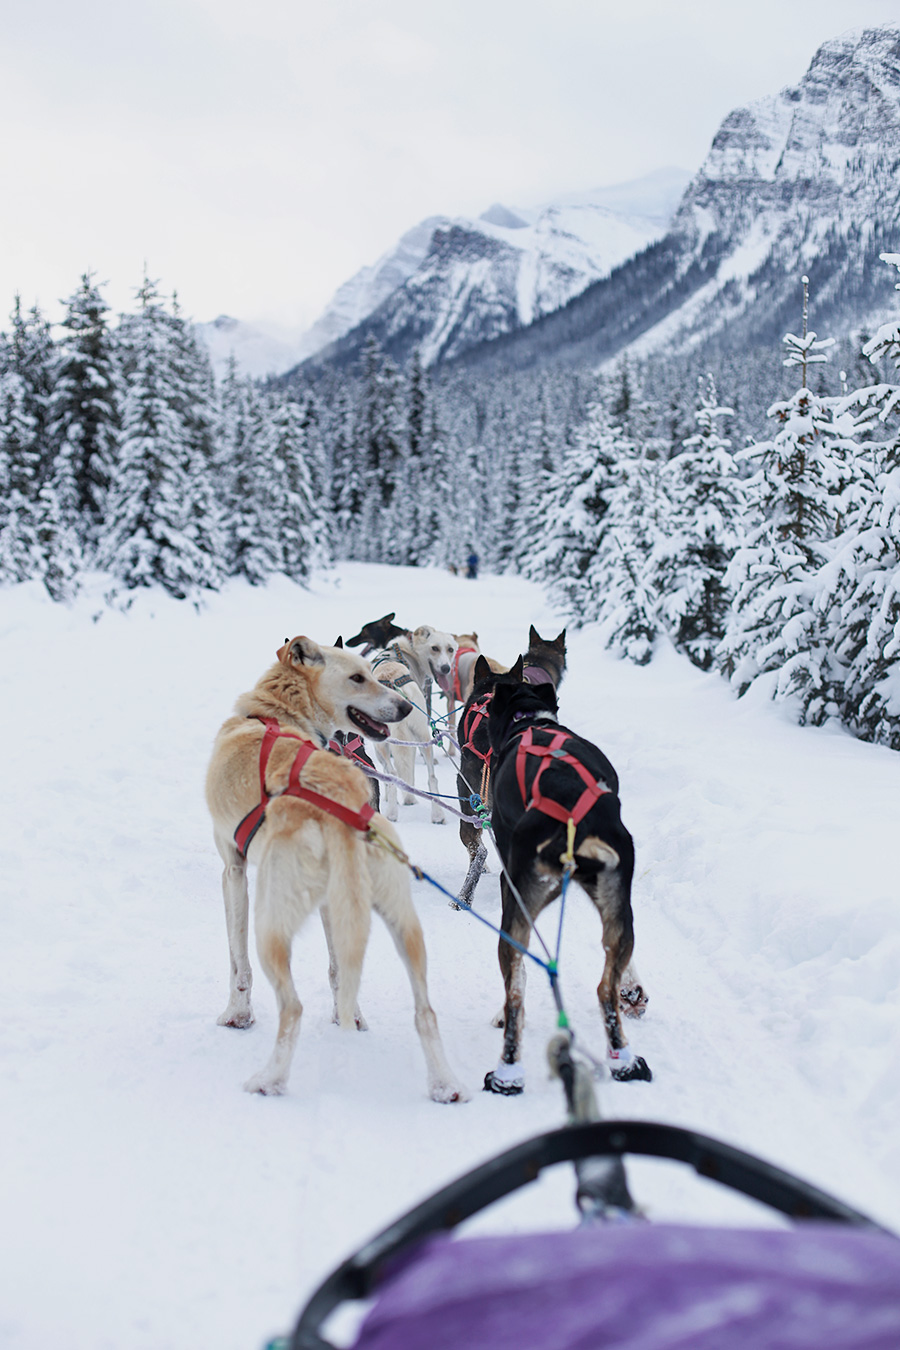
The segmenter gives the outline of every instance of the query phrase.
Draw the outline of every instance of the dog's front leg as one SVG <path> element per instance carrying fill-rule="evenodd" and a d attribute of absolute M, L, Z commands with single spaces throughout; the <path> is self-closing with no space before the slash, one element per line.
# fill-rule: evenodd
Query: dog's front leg
<path fill-rule="evenodd" d="M 384 814 L 389 821 L 396 821 L 398 817 L 398 796 L 396 784 L 393 780 L 396 775 L 390 746 L 384 746 L 378 743 L 376 750 L 384 773 L 388 776 L 388 780 L 385 784 L 385 793 Z"/>
<path fill-rule="evenodd" d="M 328 908 L 326 904 L 320 907 L 320 913 L 329 955 L 329 964 L 328 975 L 333 997 L 333 1023 L 339 1026 L 340 1022 L 338 1007 L 339 975 Z M 354 1017 L 356 1028 L 361 1031 L 367 1031 L 368 1027 L 357 1002 L 355 1008 Z"/>
<path fill-rule="evenodd" d="M 248 950 L 249 902 L 245 861 L 241 859 L 230 842 L 216 840 L 224 862 L 222 882 L 230 960 L 230 984 L 228 1005 L 217 1021 L 218 1025 L 245 1028 L 251 1026 L 254 1020 L 251 1003 L 252 974 Z"/>
<path fill-rule="evenodd" d="M 433 794 L 439 794 L 439 786 L 435 769 L 434 747 L 430 745 L 425 745 L 422 750 L 423 756 L 425 760 L 429 792 Z M 431 808 L 431 822 L 437 824 L 445 824 L 445 814 L 436 795 L 432 797 Z"/>

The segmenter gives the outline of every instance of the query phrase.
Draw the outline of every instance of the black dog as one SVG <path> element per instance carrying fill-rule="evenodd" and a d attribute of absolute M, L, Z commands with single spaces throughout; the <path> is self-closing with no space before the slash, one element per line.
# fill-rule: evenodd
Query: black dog
<path fill-rule="evenodd" d="M 492 800 L 491 781 L 492 750 L 488 731 L 487 710 L 493 690 L 501 676 L 492 671 L 485 657 L 480 655 L 475 665 L 473 690 L 459 722 L 460 765 L 457 777 L 457 786 L 461 811 L 471 816 L 479 803 L 489 814 Z M 566 636 L 565 629 L 553 640 L 544 640 L 532 625 L 530 629 L 528 651 L 503 678 L 537 684 L 548 683 L 557 689 L 566 668 Z M 458 898 L 470 905 L 487 857 L 481 827 L 462 819 L 459 828 L 461 839 L 469 854 L 469 867 Z"/>
<path fill-rule="evenodd" d="M 372 650 L 388 647 L 394 638 L 405 635 L 409 636 L 409 630 L 396 626 L 393 622 L 396 612 L 392 612 L 379 619 L 370 621 L 363 625 L 359 633 L 353 637 L 347 640 L 347 647 L 363 646 L 362 656 L 368 656 Z"/>
<path fill-rule="evenodd" d="M 602 919 L 605 962 L 598 993 L 607 1035 L 611 1068 L 615 1079 L 650 1079 L 651 1073 L 642 1057 L 633 1057 L 622 1030 L 619 1001 L 622 978 L 633 951 L 633 921 L 630 896 L 634 865 L 633 839 L 621 821 L 617 774 L 610 762 L 595 745 L 558 724 L 556 692 L 552 684 L 526 685 L 512 679 L 510 675 L 497 678 L 486 716 L 493 754 L 492 785 L 492 828 L 505 871 L 501 879 L 503 930 L 525 947 L 529 944 L 530 924 L 561 893 L 569 818 L 575 821 L 573 877 L 595 905 Z M 505 984 L 504 1041 L 500 1064 L 485 1079 L 485 1089 L 505 1094 L 520 1093 L 525 1085 L 519 1061 L 524 988 L 523 955 L 500 938 L 499 961 Z"/>

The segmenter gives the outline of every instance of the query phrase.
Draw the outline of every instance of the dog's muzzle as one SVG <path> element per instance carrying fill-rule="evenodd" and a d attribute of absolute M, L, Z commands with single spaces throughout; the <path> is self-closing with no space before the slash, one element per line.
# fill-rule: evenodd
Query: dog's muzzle
<path fill-rule="evenodd" d="M 376 741 L 383 741 L 389 736 L 389 728 L 386 723 L 376 720 L 359 708 L 348 706 L 347 713 L 349 720 L 361 731 L 364 736 Z"/>

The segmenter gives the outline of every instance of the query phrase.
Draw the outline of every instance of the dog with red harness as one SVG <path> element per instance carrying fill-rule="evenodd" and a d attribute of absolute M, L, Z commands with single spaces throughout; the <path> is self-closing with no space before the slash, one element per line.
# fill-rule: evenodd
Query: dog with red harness
<path fill-rule="evenodd" d="M 207 776 L 206 795 L 213 821 L 215 842 L 224 865 L 223 887 L 230 954 L 230 995 L 219 1025 L 242 1028 L 252 1025 L 251 972 L 248 954 L 248 863 L 256 864 L 255 929 L 259 960 L 276 993 L 279 1029 L 269 1062 L 243 1085 L 249 1091 L 274 1096 L 285 1091 L 303 1011 L 290 971 L 293 938 L 309 916 L 319 909 L 327 941 L 335 1020 L 343 1027 L 366 1028 L 356 1000 L 373 910 L 385 921 L 411 982 L 415 1007 L 415 1024 L 426 1060 L 430 1096 L 438 1102 L 458 1101 L 466 1097 L 447 1063 L 428 993 L 423 933 L 411 900 L 408 873 L 396 858 L 401 843 L 388 822 L 371 808 L 367 778 L 355 764 L 326 750 L 334 732 L 362 733 L 378 742 L 388 737 L 388 725 L 408 716 L 410 705 L 403 695 L 378 683 L 367 660 L 337 647 L 322 647 L 304 635 L 284 643 L 275 663 L 239 701 L 217 736 Z"/>
<path fill-rule="evenodd" d="M 476 887 L 485 865 L 487 853 L 483 840 L 483 827 L 470 819 L 476 811 L 489 814 L 491 805 L 491 765 L 492 753 L 487 720 L 487 710 L 498 675 L 510 673 L 503 667 L 480 654 L 476 658 L 473 673 L 473 684 L 461 719 L 459 732 L 460 762 L 457 779 L 460 808 L 469 818 L 460 821 L 460 837 L 469 855 L 469 867 L 458 897 L 466 904 L 471 904 Z M 527 650 L 514 667 L 515 678 L 537 684 L 548 683 L 557 688 L 566 669 L 566 629 L 553 639 L 544 639 L 531 624 Z"/>
<path fill-rule="evenodd" d="M 561 894 L 568 858 L 571 876 L 594 904 L 602 920 L 604 967 L 597 991 L 606 1030 L 610 1069 L 617 1080 L 651 1079 L 645 1060 L 632 1054 L 621 1025 L 620 989 L 634 946 L 631 888 L 634 866 L 634 843 L 621 818 L 616 771 L 606 756 L 589 741 L 557 723 L 557 695 L 552 683 L 524 684 L 502 675 L 497 681 L 488 707 L 488 728 L 492 750 L 492 830 L 505 869 L 501 881 L 502 929 L 525 948 L 529 944 L 531 922 Z M 505 988 L 503 1049 L 499 1063 L 485 1078 L 485 1089 L 507 1095 L 522 1092 L 521 1040 L 524 994 L 523 954 L 501 938 L 498 953 Z"/>

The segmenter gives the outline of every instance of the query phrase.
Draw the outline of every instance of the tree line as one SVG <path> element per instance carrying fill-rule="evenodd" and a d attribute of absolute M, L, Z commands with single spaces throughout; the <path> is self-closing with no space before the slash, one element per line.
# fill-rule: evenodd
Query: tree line
<path fill-rule="evenodd" d="M 403 371 L 370 338 L 359 370 L 252 383 L 232 364 L 219 384 L 179 305 L 145 278 L 135 311 L 114 324 L 93 277 L 84 275 L 55 337 L 37 308 L 24 314 L 18 301 L 0 349 L 0 581 L 41 580 L 55 599 L 68 600 L 91 569 L 108 577 L 111 596 L 152 584 L 194 601 L 233 575 L 258 585 L 277 571 L 304 583 L 312 569 L 336 558 L 413 565 L 448 565 L 474 549 L 488 568 L 522 573 L 547 586 L 574 623 L 596 622 L 610 649 L 643 663 L 665 637 L 703 670 L 721 670 L 740 695 L 761 680 L 774 698 L 789 699 L 802 722 L 837 717 L 859 736 L 900 749 L 900 388 L 876 372 L 900 366 L 900 323 L 889 323 L 857 346 L 819 341 L 803 317 L 781 358 L 743 353 L 721 355 L 716 373 L 699 370 L 697 356 L 621 362 L 601 376 L 589 370 L 496 373 L 485 381 L 458 369 L 425 370 L 416 355 Z M 779 392 L 763 417 L 766 389 Z"/>

